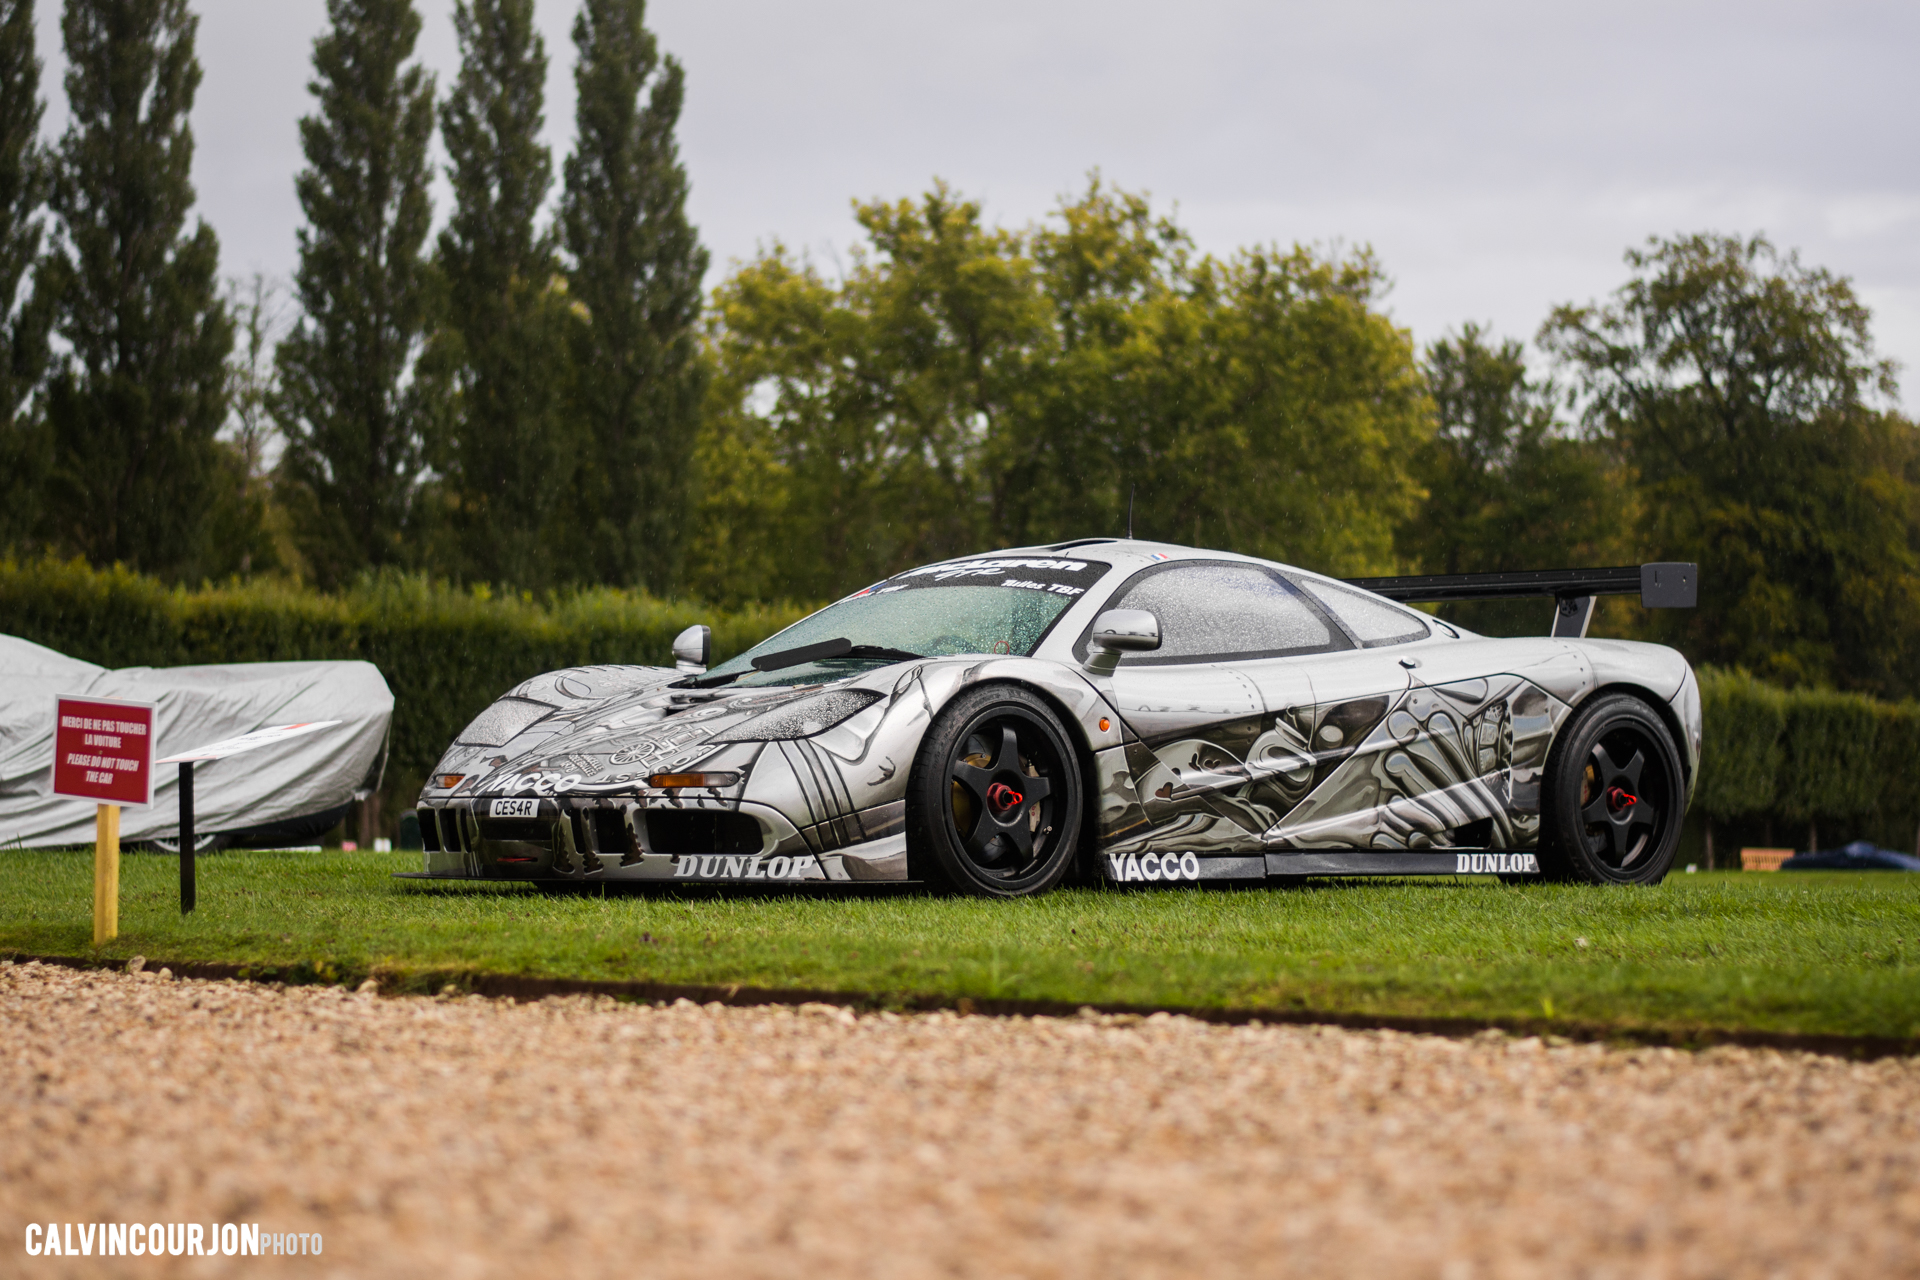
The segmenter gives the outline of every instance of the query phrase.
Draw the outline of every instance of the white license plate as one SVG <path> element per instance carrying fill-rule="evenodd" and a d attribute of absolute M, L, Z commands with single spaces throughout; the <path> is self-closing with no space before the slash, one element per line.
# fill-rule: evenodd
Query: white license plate
<path fill-rule="evenodd" d="M 488 812 L 491 818 L 532 818 L 537 816 L 539 801 L 533 797 L 522 799 L 496 799 L 491 802 Z"/>

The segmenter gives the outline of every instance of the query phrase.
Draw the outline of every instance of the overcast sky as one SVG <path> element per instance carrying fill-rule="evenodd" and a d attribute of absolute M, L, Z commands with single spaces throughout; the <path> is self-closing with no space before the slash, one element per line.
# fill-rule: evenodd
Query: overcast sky
<path fill-rule="evenodd" d="M 690 213 L 715 257 L 710 281 L 776 236 L 830 265 L 855 238 L 851 199 L 913 195 L 941 175 L 1009 225 L 1041 218 L 1096 165 L 1117 185 L 1149 191 L 1216 254 L 1257 242 L 1371 243 L 1395 282 L 1387 306 L 1424 343 L 1469 319 L 1530 339 L 1550 305 L 1600 296 L 1623 280 L 1622 250 L 1656 233 L 1756 230 L 1851 279 L 1874 312 L 1880 349 L 1920 374 L 1920 84 L 1920 5 L 1895 3 L 1362 3 L 904 3 L 900 0 L 653 0 L 647 20 L 689 73 L 680 141 L 692 184 Z M 323 0 L 197 0 L 204 79 L 194 117 L 201 212 L 220 233 L 227 273 L 292 273 L 299 213 L 292 189 L 312 40 L 325 23 Z M 547 131 L 558 166 L 571 138 L 572 0 L 543 0 L 539 12 L 551 57 Z M 448 0 L 426 0 L 420 54 L 447 87 L 457 62 Z M 56 2 L 39 0 L 50 134 L 64 125 Z"/>

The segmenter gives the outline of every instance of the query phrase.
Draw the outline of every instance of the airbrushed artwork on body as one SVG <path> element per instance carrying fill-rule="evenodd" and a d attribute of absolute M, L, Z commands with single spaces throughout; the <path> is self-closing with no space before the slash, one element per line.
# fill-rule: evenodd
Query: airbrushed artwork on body
<path fill-rule="evenodd" d="M 526 869 L 637 880 L 846 881 L 906 879 L 905 787 L 915 745 L 936 712 L 961 689 L 983 681 L 1012 680 L 1045 686 L 1075 717 L 1097 718 L 1098 694 L 1041 663 L 1019 658 L 972 658 L 841 682 L 730 694 L 672 688 L 675 672 L 639 681 L 631 668 L 587 668 L 545 675 L 512 691 L 495 704 L 551 707 L 500 744 L 457 743 L 434 770 L 436 780 L 455 781 L 439 814 L 441 856 L 429 868 L 479 874 L 494 848 L 512 843 L 510 823 L 488 811 L 496 797 L 554 797 L 552 809 L 534 820 L 551 826 L 551 859 L 531 841 L 506 857 L 527 859 Z M 759 831 L 758 846 L 725 854 L 677 852 L 672 843 L 679 815 L 745 815 Z M 768 732 L 768 718 L 792 716 L 794 738 L 730 741 L 732 731 Z M 726 780 L 715 785 L 652 787 L 663 774 Z M 823 727 L 805 719 L 815 707 L 826 718 L 853 712 Z M 577 815 L 596 812 L 619 816 L 577 822 Z"/>
<path fill-rule="evenodd" d="M 1380 593 L 1245 556 L 1104 538 L 960 559 L 910 570 L 857 591 L 713 667 L 707 629 L 691 627 L 673 641 L 675 668 L 601 665 L 550 672 L 512 688 L 457 736 L 419 796 L 426 877 L 693 881 L 731 884 L 927 880 L 992 893 L 1044 892 L 1076 867 L 1114 883 L 1143 885 L 1339 874 L 1533 874 L 1556 849 L 1660 847 L 1654 880 L 1671 860 L 1673 834 L 1700 757 L 1699 688 L 1683 656 L 1659 646 L 1583 637 L 1481 637 L 1408 609 Z M 1613 752 L 1652 781 L 1585 794 Z M 1601 765 L 1547 774 L 1550 747 L 1566 733 Z M 1578 571 L 1609 589 L 1620 572 Z"/>
<path fill-rule="evenodd" d="M 1329 849 L 1436 851 L 1457 847 L 1524 849 L 1538 839 L 1540 778 L 1554 730 L 1569 711 L 1568 705 L 1517 675 L 1431 685 L 1415 684 L 1396 697 L 1372 697 L 1209 725 L 1197 736 L 1177 736 L 1159 743 L 1134 740 L 1103 770 L 1102 846 L 1108 857 L 1154 851 L 1232 854 L 1255 848 L 1274 853 Z"/>
<path fill-rule="evenodd" d="M 907 879 L 904 790 L 913 747 L 939 709 L 961 689 L 988 680 L 1043 682 L 1075 719 L 1097 723 L 1109 709 L 1092 688 L 1031 659 L 979 659 L 914 667 L 903 674 L 722 696 L 672 687 L 674 673 L 598 667 L 548 674 L 515 689 L 492 708 L 526 706 L 498 718 L 502 730 L 540 707 L 541 715 L 500 744 L 462 743 L 450 750 L 435 773 L 453 785 L 438 865 L 448 871 L 484 871 L 486 854 L 516 843 L 499 797 L 552 798 L 543 819 L 552 835 L 505 856 L 551 874 L 640 880 L 847 881 Z M 1539 837 L 1539 772 L 1567 704 L 1519 676 L 1407 687 L 1402 693 L 1205 724 L 1155 743 L 1132 736 L 1094 755 L 1103 871 L 1114 881 L 1188 881 L 1226 875 L 1233 855 L 1332 849 L 1443 851 L 1458 847 L 1525 849 Z M 676 851 L 677 815 L 745 815 L 744 845 L 724 853 Z M 815 727 L 803 718 L 821 706 L 848 716 L 805 737 L 732 742 L 732 731 L 781 715 L 801 717 L 796 732 Z M 707 785 L 654 787 L 660 775 L 696 776 Z"/>

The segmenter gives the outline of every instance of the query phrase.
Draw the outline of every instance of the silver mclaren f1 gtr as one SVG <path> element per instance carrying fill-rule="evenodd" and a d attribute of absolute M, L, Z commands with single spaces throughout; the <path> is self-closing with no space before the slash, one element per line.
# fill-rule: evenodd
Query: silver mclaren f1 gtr
<path fill-rule="evenodd" d="M 934 563 L 863 588 L 710 670 L 708 629 L 693 627 L 675 642 L 676 667 L 596 666 L 540 674 L 501 696 L 450 745 L 418 800 L 427 877 L 586 883 L 818 884 L 915 881 L 986 896 L 1033 895 L 1073 878 L 1144 886 L 1305 876 L 1444 874 L 1545 875 L 1616 884 L 1653 884 L 1668 872 L 1699 759 L 1702 713 L 1695 675 L 1679 652 L 1646 643 L 1584 638 L 1596 594 L 1637 590 L 1649 606 L 1693 604 L 1693 565 L 1343 581 L 1246 556 L 1129 539 L 1087 539 Z M 1555 598 L 1552 635 L 1487 639 L 1405 606 L 1405 602 L 1522 595 Z"/>

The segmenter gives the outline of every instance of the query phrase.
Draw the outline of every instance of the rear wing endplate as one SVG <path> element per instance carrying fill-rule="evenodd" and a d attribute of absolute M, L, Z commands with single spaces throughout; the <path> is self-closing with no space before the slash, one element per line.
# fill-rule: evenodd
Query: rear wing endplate
<path fill-rule="evenodd" d="M 1690 562 L 1664 562 L 1618 567 L 1346 579 L 1347 584 L 1403 603 L 1442 603 L 1451 601 L 1553 597 L 1557 603 L 1551 635 L 1567 637 L 1585 636 L 1597 595 L 1640 593 L 1642 605 L 1652 608 L 1691 608 L 1697 605 L 1698 565 Z"/>

